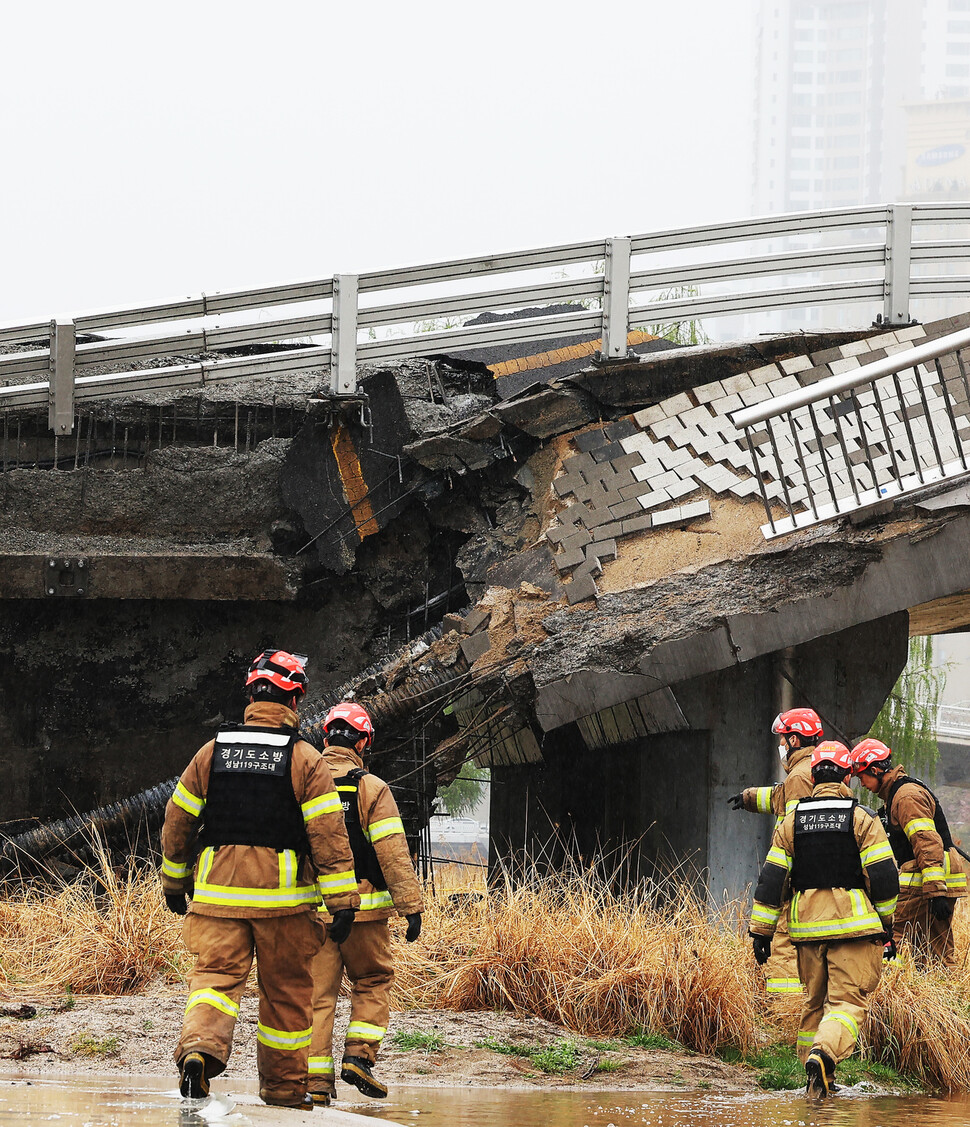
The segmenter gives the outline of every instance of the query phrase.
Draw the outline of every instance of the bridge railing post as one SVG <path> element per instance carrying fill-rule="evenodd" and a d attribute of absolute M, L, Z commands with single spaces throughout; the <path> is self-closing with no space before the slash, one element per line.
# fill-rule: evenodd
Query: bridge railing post
<path fill-rule="evenodd" d="M 631 239 L 627 237 L 619 237 L 606 240 L 603 312 L 603 322 L 601 359 L 624 359 L 627 355 L 631 258 Z"/>
<path fill-rule="evenodd" d="M 888 208 L 885 279 L 884 320 L 893 325 L 905 325 L 911 322 L 909 308 L 911 265 L 913 207 L 905 204 L 894 204 Z"/>
<path fill-rule="evenodd" d="M 57 435 L 72 434 L 74 423 L 76 328 L 73 320 L 54 318 L 50 326 L 50 362 L 48 426 Z"/>
<path fill-rule="evenodd" d="M 358 296 L 358 274 L 340 274 L 333 277 L 331 360 L 331 395 L 354 395 L 357 389 L 356 360 Z"/>

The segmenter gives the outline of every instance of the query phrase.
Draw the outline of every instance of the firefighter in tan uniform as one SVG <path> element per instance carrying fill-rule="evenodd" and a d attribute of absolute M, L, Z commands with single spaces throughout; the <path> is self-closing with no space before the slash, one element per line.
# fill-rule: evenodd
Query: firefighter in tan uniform
<path fill-rule="evenodd" d="M 342 702 L 331 709 L 321 724 L 326 735 L 323 753 L 341 797 L 359 883 L 361 903 L 348 938 L 341 945 L 328 938 L 313 961 L 313 1029 L 309 1063 L 309 1089 L 315 1103 L 326 1105 L 335 1097 L 335 1069 L 333 1055 L 333 1027 L 337 997 L 344 970 L 351 982 L 351 1012 L 344 1045 L 340 1078 L 371 1098 L 384 1098 L 389 1090 L 372 1072 L 388 1024 L 390 990 L 395 976 L 388 921 L 394 913 L 407 917 L 406 942 L 414 942 L 421 932 L 423 904 L 397 805 L 387 783 L 364 769 L 361 756 L 373 741 L 373 726 L 367 711 L 354 702 Z"/>
<path fill-rule="evenodd" d="M 808 1094 L 823 1097 L 834 1089 L 835 1066 L 853 1051 L 868 1010 L 868 999 L 880 980 L 883 956 L 893 956 L 892 919 L 899 888 L 897 870 L 889 842 L 878 818 L 854 800 L 846 784 L 852 769 L 851 755 L 845 745 L 827 740 L 812 752 L 812 796 L 801 800 L 777 828 L 757 885 L 750 923 L 756 961 L 765 963 L 782 906 L 790 900 L 790 934 L 797 951 L 799 975 L 806 991 L 797 1039 L 797 1053 L 805 1066 Z"/>
<path fill-rule="evenodd" d="M 855 746 L 852 753 L 854 773 L 865 787 L 883 800 L 886 829 L 900 872 L 900 895 L 894 923 L 896 943 L 907 938 L 918 962 L 922 964 L 937 960 L 947 966 L 955 966 L 952 920 L 956 900 L 967 895 L 967 878 L 960 856 L 954 845 L 944 813 L 935 795 L 921 782 L 906 775 L 904 767 L 892 765 L 890 749 L 878 740 L 866 739 Z"/>
<path fill-rule="evenodd" d="M 810 708 L 797 708 L 781 713 L 773 723 L 770 731 L 779 736 L 778 752 L 786 775 L 785 781 L 772 786 L 750 787 L 727 799 L 734 809 L 776 815 L 776 827 L 802 798 L 808 797 L 812 793 L 811 755 L 822 734 L 822 725 L 818 714 Z M 773 996 L 800 994 L 803 988 L 798 976 L 796 954 L 788 934 L 788 911 L 786 905 L 778 921 L 772 946 L 771 956 L 765 965 L 766 991 Z"/>
<path fill-rule="evenodd" d="M 312 959 L 320 947 L 320 930 L 314 916 L 322 899 L 333 916 L 330 935 L 338 941 L 349 933 L 359 901 L 350 845 L 333 779 L 319 751 L 299 738 L 296 708 L 306 686 L 305 660 L 283 651 L 267 650 L 252 663 L 246 683 L 250 699 L 242 725 L 227 725 L 192 758 L 168 804 L 162 834 L 162 883 L 169 909 L 184 916 L 187 894 L 193 898 L 183 929 L 184 943 L 196 955 L 180 1040 L 175 1053 L 183 1097 L 202 1098 L 208 1094 L 210 1079 L 226 1069 L 241 997 L 256 953 L 259 969 L 259 1000 L 257 1060 L 261 1098 L 270 1105 L 313 1108 L 307 1092 L 307 1062 L 311 1033 Z"/>

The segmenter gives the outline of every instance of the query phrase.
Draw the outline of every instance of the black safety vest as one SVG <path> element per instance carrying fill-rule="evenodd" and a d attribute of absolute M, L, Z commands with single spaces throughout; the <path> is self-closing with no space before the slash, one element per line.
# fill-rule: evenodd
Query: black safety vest
<path fill-rule="evenodd" d="M 291 774 L 292 750 L 300 734 L 291 727 L 275 727 L 224 725 L 217 734 L 210 769 L 200 842 L 203 846 L 246 845 L 271 847 L 278 851 L 291 850 L 306 854 L 308 846 L 302 812 L 293 789 Z"/>
<path fill-rule="evenodd" d="M 910 842 L 901 826 L 892 824 L 892 802 L 901 785 L 912 783 L 926 790 L 933 799 L 935 806 L 933 818 L 936 830 L 942 840 L 944 850 L 949 850 L 953 844 L 948 824 L 939 801 L 928 786 L 916 779 L 903 774 L 892 786 L 885 802 L 885 827 L 898 866 L 916 859 Z"/>
<path fill-rule="evenodd" d="M 854 889 L 865 887 L 860 854 L 854 832 L 854 812 L 857 802 L 853 799 L 812 796 L 799 801 L 795 811 L 793 858 L 791 874 L 791 888 L 796 891 L 837 888 Z"/>
<path fill-rule="evenodd" d="M 363 768 L 354 768 L 346 775 L 333 780 L 342 804 L 347 832 L 354 860 L 355 874 L 358 880 L 367 879 L 377 890 L 387 890 L 387 885 L 375 849 L 365 834 L 361 821 L 359 805 L 359 779 L 368 772 Z"/>

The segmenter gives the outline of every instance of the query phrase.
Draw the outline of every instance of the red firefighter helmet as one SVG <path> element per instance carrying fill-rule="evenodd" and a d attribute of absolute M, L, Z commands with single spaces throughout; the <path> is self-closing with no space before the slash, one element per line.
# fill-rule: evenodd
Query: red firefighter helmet
<path fill-rule="evenodd" d="M 860 775 L 868 771 L 872 765 L 890 759 L 892 753 L 889 747 L 877 739 L 867 738 L 856 744 L 852 751 L 853 775 Z"/>
<path fill-rule="evenodd" d="M 822 723 L 817 713 L 813 709 L 801 707 L 786 711 L 778 715 L 772 724 L 771 731 L 775 734 L 785 735 L 794 734 L 810 738 L 820 736 L 822 732 Z"/>
<path fill-rule="evenodd" d="M 293 654 L 286 651 L 267 649 L 255 658 L 250 667 L 246 681 L 246 687 L 260 680 L 266 680 L 285 692 L 304 695 L 306 691 L 307 679 L 305 668 L 307 660 L 306 656 Z"/>
<path fill-rule="evenodd" d="M 836 741 L 824 741 L 816 746 L 813 750 L 811 758 L 811 765 L 813 769 L 823 763 L 831 763 L 848 772 L 852 770 L 852 755 L 845 745 Z"/>
<path fill-rule="evenodd" d="M 365 746 L 370 747 L 373 741 L 374 730 L 372 721 L 367 711 L 357 703 L 350 701 L 343 701 L 332 707 L 328 712 L 322 723 L 323 731 L 327 732 L 332 724 L 339 721 L 341 726 L 346 726 L 366 737 L 367 742 Z"/>

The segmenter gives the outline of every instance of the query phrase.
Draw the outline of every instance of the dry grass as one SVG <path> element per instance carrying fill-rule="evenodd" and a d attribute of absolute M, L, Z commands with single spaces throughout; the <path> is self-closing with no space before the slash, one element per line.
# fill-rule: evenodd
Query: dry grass
<path fill-rule="evenodd" d="M 661 899 L 616 894 L 589 873 L 547 878 L 485 891 L 480 871 L 453 867 L 437 870 L 437 893 L 429 899 L 420 943 L 405 947 L 400 927 L 394 927 L 398 954 L 394 1004 L 399 1008 L 504 1009 L 540 1017 L 587 1036 L 616 1037 L 646 1031 L 703 1053 L 730 1047 L 746 1054 L 777 1041 L 793 1042 L 800 1005 L 794 997 L 769 1008 L 745 932 L 741 906 L 733 903 L 713 917 L 687 886 L 666 888 Z M 167 911 L 158 877 L 153 871 L 118 877 L 103 860 L 98 871 L 69 886 L 14 891 L 0 896 L 0 993 L 9 998 L 78 994 L 131 994 L 160 979 L 178 984 L 192 963 L 181 942 L 181 920 Z M 966 967 L 970 927 L 966 905 L 960 905 L 954 926 L 962 968 L 949 973 L 917 970 L 904 950 L 898 965 L 889 967 L 875 995 L 863 1046 L 865 1055 L 944 1090 L 970 1090 L 970 968 Z"/>

